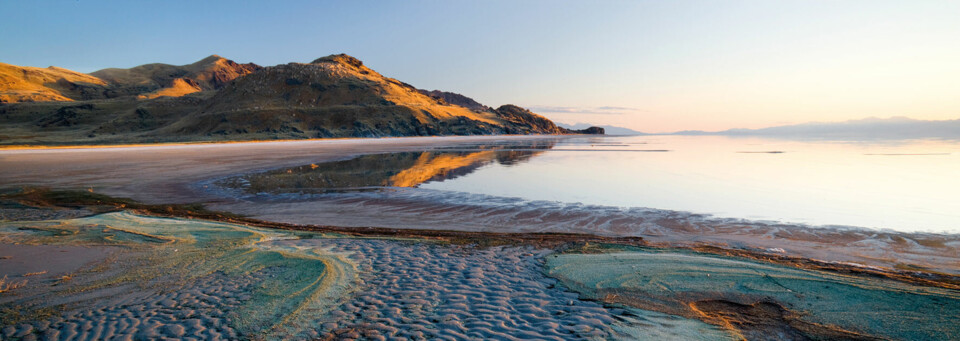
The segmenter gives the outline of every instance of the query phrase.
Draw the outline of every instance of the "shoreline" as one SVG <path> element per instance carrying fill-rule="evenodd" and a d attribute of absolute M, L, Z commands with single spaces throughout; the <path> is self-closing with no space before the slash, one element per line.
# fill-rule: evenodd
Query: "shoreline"
<path fill-rule="evenodd" d="M 592 244 L 647 248 L 666 250 L 684 250 L 705 254 L 743 259 L 804 269 L 876 278 L 882 278 L 910 284 L 956 290 L 960 290 L 960 276 L 922 269 L 899 269 L 846 262 L 828 261 L 807 257 L 781 254 L 777 252 L 717 245 L 704 242 L 683 243 L 651 241 L 639 236 L 607 236 L 583 233 L 539 232 L 503 232 L 400 228 L 369 226 L 365 227 L 287 223 L 251 218 L 228 212 L 212 211 L 197 205 L 156 205 L 142 204 L 134 201 L 94 195 L 90 198 L 82 198 L 83 193 L 73 193 L 68 196 L 81 196 L 80 200 L 51 201 L 42 199 L 44 191 L 34 191 L 22 196 L 0 196 L 8 200 L 18 200 L 25 205 L 41 209 L 79 209 L 90 212 L 90 216 L 107 213 L 128 211 L 140 215 L 162 218 L 197 220 L 279 230 L 337 234 L 356 237 L 383 238 L 410 238 L 428 241 L 440 241 L 452 244 L 481 247 L 502 246 L 529 246 L 562 250 Z"/>
<path fill-rule="evenodd" d="M 555 135 L 535 134 L 527 135 L 449 135 L 427 136 L 408 136 L 366 137 L 349 137 L 327 138 L 260 140 L 212 141 L 195 141 L 144 143 L 95 144 L 91 145 L 0 145 L 0 154 L 9 151 L 40 151 L 47 150 L 106 149 L 158 148 L 229 145 L 260 145 L 294 143 L 370 143 L 376 141 L 380 143 L 394 142 L 401 140 L 420 142 L 422 140 L 445 139 L 480 140 L 509 138 L 510 139 L 537 138 L 561 138 L 567 136 L 592 136 L 584 134 L 561 134 Z"/>
<path fill-rule="evenodd" d="M 602 206 L 539 202 L 521 203 L 509 198 L 436 193 L 424 190 L 403 189 L 386 194 L 354 194 L 330 196 L 315 200 L 271 200 L 269 195 L 264 198 L 237 197 L 218 192 L 214 180 L 232 176 L 293 167 L 304 167 L 372 154 L 458 150 L 514 150 L 512 143 L 546 143 L 579 135 L 536 135 L 419 137 L 389 139 L 346 139 L 187 145 L 92 149 L 45 149 L 0 151 L 0 183 L 15 184 L 19 187 L 88 191 L 117 198 L 127 198 L 146 205 L 202 204 L 212 210 L 246 215 L 260 220 L 297 225 L 325 224 L 347 227 L 375 226 L 392 229 L 450 230 L 519 233 L 568 232 L 593 236 L 634 236 L 659 245 L 704 246 L 745 249 L 839 264 L 849 263 L 960 276 L 960 256 L 955 247 L 960 241 L 960 234 L 922 234 L 892 231 L 847 229 L 829 227 L 813 228 L 806 226 L 731 219 L 716 219 L 688 212 L 638 208 L 624 209 Z"/>
<path fill-rule="evenodd" d="M 46 270 L 43 259 L 27 257 L 18 250 L 43 249 L 48 244 L 75 245 L 90 257 L 73 256 L 72 261 L 87 264 L 58 279 L 22 276 L 10 279 L 25 282 L 0 298 L 27 313 L 0 310 L 12 323 L 3 329 L 4 336 L 36 334 L 49 337 L 77 335 L 125 335 L 227 337 L 233 339 L 287 339 L 407 333 L 423 324 L 441 324 L 467 336 L 477 324 L 504 319 L 506 328 L 473 330 L 486 338 L 517 333 L 585 338 L 604 335 L 628 338 L 663 332 L 689 336 L 711 331 L 712 339 L 728 339 L 724 335 L 753 339 L 773 332 L 802 337 L 869 339 L 882 334 L 913 338 L 934 335 L 927 327 L 944 326 L 945 335 L 957 334 L 944 321 L 960 308 L 960 276 L 864 266 L 773 254 L 758 250 L 650 242 L 643 238 L 554 232 L 520 233 L 287 224 L 207 210 L 201 205 L 152 205 L 85 192 L 38 191 L 0 195 L 0 204 L 7 218 L 0 226 L 8 232 L 0 242 L 4 261 L 24 259 L 25 269 Z M 948 313 L 903 330 L 878 328 L 863 321 L 898 325 L 897 313 L 863 319 L 837 310 L 839 299 L 819 300 L 820 295 L 843 298 L 850 293 L 852 302 L 876 302 L 886 309 L 916 314 L 939 309 Z M 260 302 L 267 302 L 271 312 L 250 320 L 243 317 L 261 309 Z M 116 244 L 115 257 L 92 257 Z M 904 302 L 915 302 L 919 308 L 905 308 Z M 804 299 L 815 305 L 809 312 Z M 132 314 L 132 323 L 120 322 Z M 558 325 L 568 334 L 556 334 Z"/>

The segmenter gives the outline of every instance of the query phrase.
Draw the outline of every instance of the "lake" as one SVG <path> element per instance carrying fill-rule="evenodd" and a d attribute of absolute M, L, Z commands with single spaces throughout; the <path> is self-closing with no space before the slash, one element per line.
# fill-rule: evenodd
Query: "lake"
<path fill-rule="evenodd" d="M 911 231 L 960 233 L 960 142 L 940 140 L 872 141 L 808 141 L 712 136 L 650 136 L 604 137 L 565 139 L 522 162 L 486 164 L 463 176 L 421 184 L 421 188 L 543 200 L 627 207 L 642 207 L 710 214 L 714 216 L 818 225 L 841 225 Z"/>

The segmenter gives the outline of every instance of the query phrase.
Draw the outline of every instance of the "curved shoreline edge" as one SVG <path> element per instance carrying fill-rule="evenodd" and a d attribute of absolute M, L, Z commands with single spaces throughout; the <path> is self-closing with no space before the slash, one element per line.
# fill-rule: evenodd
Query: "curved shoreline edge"
<path fill-rule="evenodd" d="M 122 199 L 94 193 L 78 191 L 54 191 L 43 189 L 33 189 L 18 193 L 0 195 L 0 199 L 14 200 L 26 206 L 40 208 L 64 208 L 88 210 L 92 214 L 126 211 L 145 216 L 187 219 L 235 224 L 261 228 L 322 233 L 331 233 L 360 237 L 409 238 L 447 242 L 454 244 L 484 246 L 513 245 L 524 245 L 562 250 L 577 245 L 602 244 L 659 249 L 687 250 L 699 253 L 740 258 L 809 270 L 826 271 L 841 274 L 889 279 L 905 283 L 960 291 L 960 276 L 921 269 L 911 270 L 898 269 L 845 262 L 835 262 L 782 254 L 776 252 L 732 247 L 724 247 L 708 243 L 687 243 L 653 242 L 637 236 L 608 236 L 580 233 L 538 232 L 499 232 L 377 227 L 373 226 L 364 227 L 283 223 L 247 217 L 228 212 L 209 210 L 198 204 L 144 204 L 128 199 Z"/>

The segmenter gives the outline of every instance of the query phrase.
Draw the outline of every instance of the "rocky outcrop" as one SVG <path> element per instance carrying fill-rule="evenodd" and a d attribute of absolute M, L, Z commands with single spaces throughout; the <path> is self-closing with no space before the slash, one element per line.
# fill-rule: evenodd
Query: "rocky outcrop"
<path fill-rule="evenodd" d="M 524 108 L 515 105 L 507 104 L 498 108 L 494 111 L 499 118 L 507 122 L 511 123 L 513 130 L 508 133 L 517 134 L 541 133 L 556 134 L 565 133 L 551 121 L 544 117 L 534 113 Z"/>

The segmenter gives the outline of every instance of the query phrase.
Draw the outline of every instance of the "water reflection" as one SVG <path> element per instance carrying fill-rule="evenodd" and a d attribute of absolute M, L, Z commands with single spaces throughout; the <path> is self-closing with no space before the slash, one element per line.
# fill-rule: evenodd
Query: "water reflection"
<path fill-rule="evenodd" d="M 565 140 L 550 152 L 518 167 L 508 169 L 492 166 L 453 181 L 426 184 L 420 188 L 518 198 L 621 207 L 643 207 L 709 214 L 726 218 L 739 218 L 819 225 L 841 225 L 914 231 L 960 233 L 960 200 L 955 196 L 960 190 L 960 143 L 947 140 L 848 141 L 832 142 L 713 136 L 640 136 L 636 137 L 573 138 Z M 641 142 L 651 150 L 664 149 L 669 153 L 634 153 Z"/>
<path fill-rule="evenodd" d="M 539 143 L 523 145 L 518 149 L 512 145 L 484 145 L 466 150 L 451 151 L 441 150 L 366 155 L 343 161 L 305 165 L 231 177 L 217 181 L 217 185 L 227 188 L 238 189 L 248 194 L 275 194 L 296 193 L 305 194 L 379 189 L 385 187 L 416 187 L 423 183 L 455 178 L 472 172 L 478 168 L 493 163 L 503 166 L 511 166 L 524 162 L 548 149 L 554 147 L 552 142 L 539 141 Z"/>

